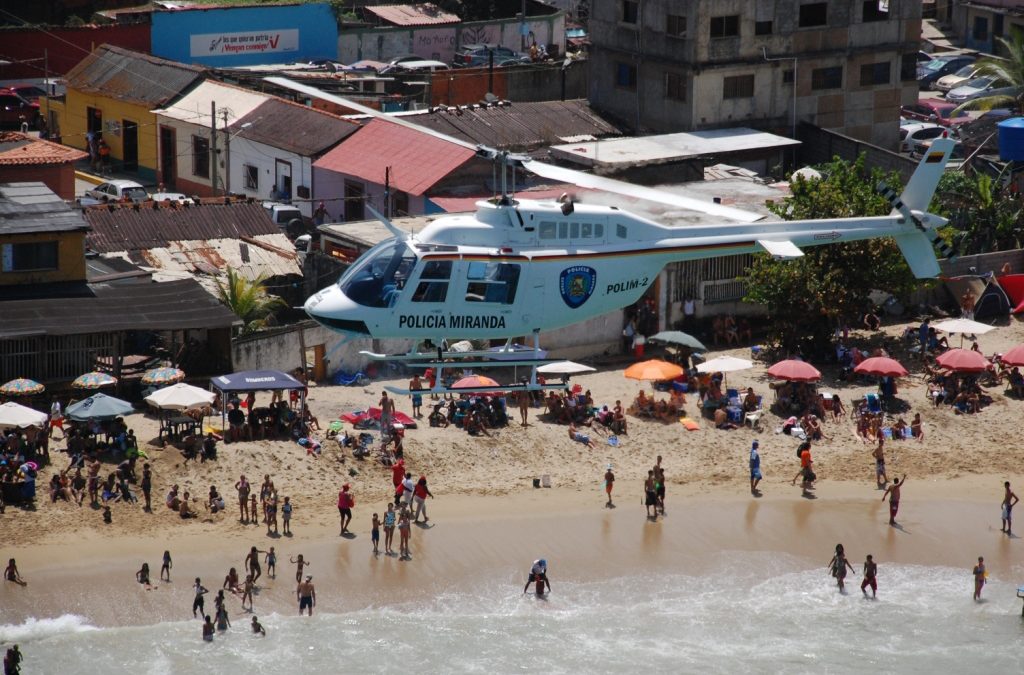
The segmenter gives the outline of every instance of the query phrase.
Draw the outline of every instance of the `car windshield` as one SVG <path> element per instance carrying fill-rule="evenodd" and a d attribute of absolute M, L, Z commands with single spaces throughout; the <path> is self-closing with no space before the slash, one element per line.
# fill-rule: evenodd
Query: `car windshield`
<path fill-rule="evenodd" d="M 416 255 L 404 241 L 390 240 L 380 244 L 369 251 L 341 277 L 338 283 L 340 290 L 353 301 L 363 306 L 376 307 L 388 307 L 394 305 L 411 273 L 417 259 Z"/>
<path fill-rule="evenodd" d="M 945 59 L 934 59 L 927 62 L 922 65 L 922 69 L 929 71 L 934 72 L 941 70 L 949 61 Z"/>
<path fill-rule="evenodd" d="M 977 89 L 983 89 L 987 87 L 992 84 L 994 78 L 988 77 L 979 77 L 981 78 L 976 78 L 967 82 L 965 86 Z"/>
<path fill-rule="evenodd" d="M 955 76 L 962 77 L 970 77 L 974 73 L 975 67 L 974 65 L 967 65 L 956 71 Z"/>
<path fill-rule="evenodd" d="M 130 187 L 123 190 L 123 195 L 124 197 L 133 201 L 142 201 L 147 199 L 148 195 L 143 187 Z"/>

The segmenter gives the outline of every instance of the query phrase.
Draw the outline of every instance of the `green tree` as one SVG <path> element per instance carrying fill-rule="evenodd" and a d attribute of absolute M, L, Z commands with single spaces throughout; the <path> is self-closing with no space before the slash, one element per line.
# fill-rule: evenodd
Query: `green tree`
<path fill-rule="evenodd" d="M 984 58 L 978 61 L 978 76 L 987 76 L 995 78 L 998 87 L 1016 87 L 1016 92 L 1012 94 L 980 97 L 967 102 L 957 108 L 964 109 L 989 110 L 1006 107 L 1010 108 L 1019 113 L 1024 113 L 1024 31 L 1013 30 L 1011 38 L 997 37 L 996 39 L 1007 53 L 1006 59 Z"/>
<path fill-rule="evenodd" d="M 1024 240 L 1024 200 L 1018 195 L 1013 194 L 1002 180 L 1002 176 L 994 178 L 987 174 L 976 173 L 968 176 L 960 172 L 948 172 L 941 179 L 931 207 L 932 212 L 941 215 L 949 220 L 949 225 L 941 231 L 944 236 L 955 244 L 959 253 L 965 255 L 1020 248 Z"/>
<path fill-rule="evenodd" d="M 232 269 L 228 269 L 226 281 L 217 281 L 219 299 L 244 322 L 243 334 L 253 332 L 267 326 L 269 321 L 277 310 L 285 308 L 287 304 L 281 297 L 267 293 L 264 283 L 266 278 L 262 276 L 250 281 L 239 275 Z"/>
<path fill-rule="evenodd" d="M 834 328 L 843 320 L 856 324 L 870 305 L 869 294 L 876 289 L 902 296 L 918 285 L 895 242 L 887 237 L 863 241 L 804 248 L 804 257 L 788 261 L 776 261 L 766 254 L 758 254 L 743 278 L 747 287 L 745 301 L 764 305 L 770 313 L 769 338 L 786 350 L 802 350 L 811 354 L 826 348 Z M 876 168 L 868 172 L 863 154 L 853 163 L 837 158 L 817 168 L 822 175 L 821 179 L 804 180 L 801 176 L 792 185 L 790 197 L 766 203 L 769 210 L 784 220 L 882 216 L 891 212 L 891 204 L 874 189 L 880 179 L 899 192 L 901 183 L 896 173 L 886 174 Z"/>

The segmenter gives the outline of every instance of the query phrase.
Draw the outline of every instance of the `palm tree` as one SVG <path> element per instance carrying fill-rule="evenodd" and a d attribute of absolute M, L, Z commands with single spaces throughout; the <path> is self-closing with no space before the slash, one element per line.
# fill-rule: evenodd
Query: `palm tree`
<path fill-rule="evenodd" d="M 263 328 L 276 311 L 288 305 L 280 296 L 268 294 L 264 285 L 266 277 L 262 276 L 250 281 L 239 275 L 233 269 L 228 269 L 226 282 L 217 281 L 220 300 L 244 322 L 243 333 L 249 333 Z"/>
<path fill-rule="evenodd" d="M 966 102 L 957 108 L 957 112 L 964 109 L 989 110 L 1005 107 L 1011 108 L 1018 113 L 1024 113 L 1024 30 L 1013 30 L 1011 39 L 996 37 L 1008 55 L 1006 59 L 983 58 L 978 63 L 977 76 L 993 77 L 999 87 L 1015 87 L 1016 91 L 1012 94 L 980 97 Z"/>

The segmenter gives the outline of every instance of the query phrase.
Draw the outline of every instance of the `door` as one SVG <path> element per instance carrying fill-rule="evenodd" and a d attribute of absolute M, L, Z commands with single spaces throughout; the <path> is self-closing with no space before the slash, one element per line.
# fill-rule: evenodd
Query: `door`
<path fill-rule="evenodd" d="M 124 170 L 133 172 L 138 170 L 138 126 L 136 122 L 125 119 L 122 122 L 122 161 Z"/>
<path fill-rule="evenodd" d="M 346 180 L 344 184 L 345 212 L 345 220 L 349 222 L 365 220 L 365 205 L 364 200 L 365 190 L 364 186 L 361 182 Z"/>
<path fill-rule="evenodd" d="M 171 127 L 161 126 L 159 131 L 160 159 L 160 164 L 161 182 L 168 188 L 174 187 L 176 180 L 176 160 L 177 154 L 175 130 Z"/>
<path fill-rule="evenodd" d="M 278 199 L 286 201 L 290 200 L 292 196 L 292 188 L 291 163 L 283 160 L 275 160 L 275 186 Z"/>

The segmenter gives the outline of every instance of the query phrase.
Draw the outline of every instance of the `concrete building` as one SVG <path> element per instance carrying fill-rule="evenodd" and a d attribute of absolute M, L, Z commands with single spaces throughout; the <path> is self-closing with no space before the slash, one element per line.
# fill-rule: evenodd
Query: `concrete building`
<path fill-rule="evenodd" d="M 74 162 L 87 158 L 89 153 L 18 132 L 0 132 L 0 183 L 19 182 L 41 182 L 63 199 L 72 201 L 75 197 L 75 177 Z"/>
<path fill-rule="evenodd" d="M 952 23 L 954 32 L 966 47 L 988 53 L 1006 55 L 995 38 L 1002 37 L 1010 40 L 1014 31 L 1024 31 L 1024 0 L 958 0 L 952 3 L 947 0 L 941 4 L 948 4 L 948 18 Z"/>
<path fill-rule="evenodd" d="M 591 103 L 635 128 L 662 131 L 688 131 L 734 125 L 754 126 L 791 134 L 798 121 L 805 121 L 886 147 L 895 146 L 898 136 L 899 107 L 917 100 L 916 59 L 921 29 L 921 3 L 912 1 L 784 0 L 696 0 L 684 3 L 667 0 L 616 0 L 592 4 L 589 25 L 591 43 Z"/>

